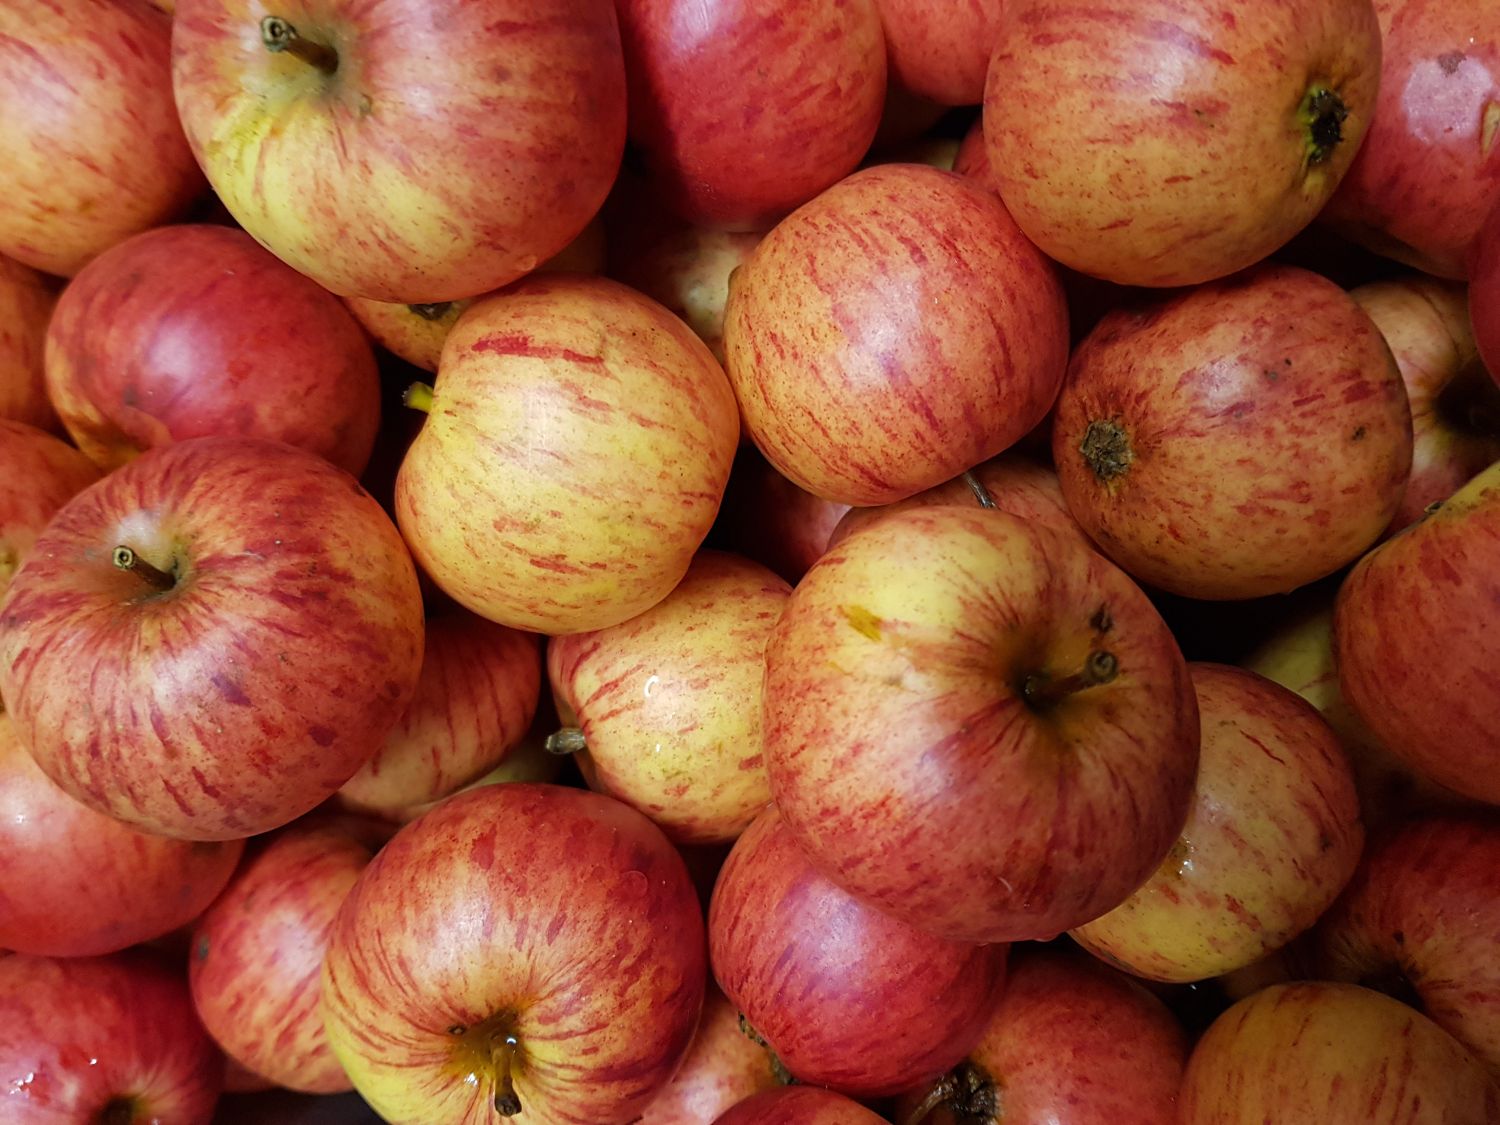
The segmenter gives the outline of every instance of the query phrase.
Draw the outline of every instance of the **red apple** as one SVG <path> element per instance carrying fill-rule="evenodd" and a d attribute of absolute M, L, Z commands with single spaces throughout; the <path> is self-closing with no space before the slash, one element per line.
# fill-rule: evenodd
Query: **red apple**
<path fill-rule="evenodd" d="M 898 1104 L 896 1120 L 939 1125 L 1162 1125 L 1172 1120 L 1189 1044 L 1183 1030 L 1164 1004 L 1140 984 L 1086 956 L 1049 947 L 1017 948 L 1007 985 L 992 1007 L 985 1031 L 965 1061 L 938 1082 L 905 1095 Z"/>
<path fill-rule="evenodd" d="M 447 800 L 397 834 L 368 867 L 339 912 L 324 969 L 322 1010 L 332 1047 L 359 1092 L 385 1120 L 440 1120 L 450 1125 L 478 1125 L 522 1113 L 525 1120 L 621 1125 L 634 1121 L 685 1057 L 700 1012 L 706 975 L 702 913 L 682 862 L 658 828 L 634 810 L 600 794 L 549 785 L 512 784 L 486 787 Z"/>
<path fill-rule="evenodd" d="M 449 596 L 482 617 L 513 627 L 557 634 L 604 628 L 639 614 L 664 598 L 682 577 L 717 514 L 739 438 L 734 397 L 721 368 L 692 330 L 655 302 L 616 282 L 578 274 L 530 278 L 471 305 L 449 335 L 427 420 L 401 466 L 395 497 L 399 524 L 419 564 Z"/>
<path fill-rule="evenodd" d="M 1318 924 L 1321 970 L 1329 976 L 1412 997 L 1424 1013 L 1470 1049 L 1494 1073 L 1500 1074 L 1500 869 L 1500 821 L 1491 813 L 1449 813 L 1404 824 L 1374 844 L 1342 897 Z"/>
<path fill-rule="evenodd" d="M 976 105 L 983 100 L 986 75 L 992 49 L 998 37 L 1003 5 L 1001 0 L 964 0 L 959 4 L 934 0 L 877 0 L 887 43 L 889 64 L 893 77 L 913 92 L 947 106 Z"/>
<path fill-rule="evenodd" d="M 71 276 L 96 255 L 132 235 L 168 221 L 188 207 L 203 189 L 203 178 L 186 141 L 174 106 L 170 71 L 171 17 L 138 0 L 49 0 L 37 3 L 6 4 L 0 10 L 0 129 L 0 253 L 46 273 Z"/>
<path fill-rule="evenodd" d="M 1465 796 L 1492 803 L 1500 802 L 1500 744 L 1496 740 L 1495 716 L 1500 713 L 1500 687 L 1490 670 L 1500 663 L 1500 463 L 1496 463 L 1458 491 L 1435 512 L 1361 559 L 1341 586 L 1335 607 L 1334 650 L 1343 695 L 1359 718 L 1390 751 L 1429 778 Z M 1392 626 L 1398 620 L 1410 623 L 1407 627 Z"/>
<path fill-rule="evenodd" d="M 1493 153 L 1500 112 L 1500 1 L 1475 0 L 1458 7 L 1441 0 L 1374 0 L 1382 41 L 1379 93 L 1369 131 L 1342 183 L 1319 216 L 1340 233 L 1379 253 L 1443 278 L 1466 278 L 1470 253 L 1488 210 L 1500 196 L 1500 161 Z"/>
<path fill-rule="evenodd" d="M 644 1109 L 637 1125 L 706 1125 L 737 1103 L 761 1091 L 774 1089 L 783 1083 L 766 1048 L 753 1041 L 744 1031 L 740 1014 L 711 980 L 707 988 L 702 1016 L 691 1047 L 676 1075 L 665 1085 Z"/>
<path fill-rule="evenodd" d="M 528 731 L 537 707 L 541 681 L 541 654 L 536 636 L 498 625 L 454 606 L 428 613 L 421 675 L 412 702 L 369 760 L 340 788 L 338 800 L 346 809 L 386 817 L 400 817 L 404 809 L 439 800 L 502 764 Z"/>
<path fill-rule="evenodd" d="M 1219 664 L 1190 664 L 1201 726 L 1201 752 L 1193 810 L 1163 864 L 1118 907 L 1071 932 L 1087 950 L 1139 976 L 1172 983 L 1204 980 L 1250 965 L 1309 929 L 1336 898 L 1355 870 L 1365 839 L 1350 765 L 1335 733 L 1313 706 L 1287 689 L 1253 673 Z"/>
<path fill-rule="evenodd" d="M 203 1024 L 229 1058 L 280 1086 L 309 1093 L 336 1093 L 353 1087 L 328 1044 L 319 1004 L 321 971 L 337 911 L 375 852 L 335 823 L 296 824 L 255 844 L 228 887 L 193 926 L 189 977 L 194 1004 Z"/>
<path fill-rule="evenodd" d="M 198 840 L 243 838 L 285 824 L 331 795 L 369 757 L 411 699 L 421 669 L 422 603 L 414 567 L 388 517 L 349 475 L 309 452 L 255 438 L 198 438 L 150 451 L 79 494 L 54 516 L 0 604 L 0 688 L 21 740 L 51 779 L 83 803 L 146 831 Z"/>
<path fill-rule="evenodd" d="M 143 950 L 103 957 L 56 959 L 18 955 L 0 958 L 0 1086 L 6 1125 L 210 1125 L 222 1083 L 223 1059 L 196 1018 L 184 975 Z"/>
<path fill-rule="evenodd" d="M 877 521 L 828 551 L 793 592 L 766 653 L 764 739 L 774 798 L 813 862 L 850 893 L 912 925 L 955 940 L 1002 941 L 1047 938 L 1099 915 L 1121 902 L 1162 861 L 1188 814 L 1197 762 L 1198 716 L 1187 668 L 1170 631 L 1145 596 L 1121 571 L 1072 536 L 978 506 L 914 508 Z"/>
<path fill-rule="evenodd" d="M 850 510 L 849 505 L 819 498 L 794 484 L 778 473 L 748 441 L 736 456 L 716 530 L 727 548 L 764 564 L 794 586 L 828 547 L 831 535 L 843 516 Z"/>
<path fill-rule="evenodd" d="M 1137 579 L 1170 592 L 1200 599 L 1244 599 L 1288 591 L 1337 570 L 1363 553 L 1388 525 L 1401 499 L 1413 456 L 1410 410 L 1399 371 L 1377 327 L 1350 296 L 1327 279 L 1294 267 L 1267 265 L 1147 306 L 1108 313 L 1074 352 L 1054 416 L 1053 451 L 1064 494 L 1075 518 L 1108 555 Z"/>
<path fill-rule="evenodd" d="M 1179 1125 L 1262 1125 L 1266 1122 L 1316 1121 L 1320 1125 L 1370 1125 L 1375 1122 L 1450 1125 L 1486 1125 L 1500 1119 L 1500 1089 L 1460 1044 L 1424 1016 L 1379 993 L 1348 984 L 1311 982 L 1271 986 L 1236 1004 L 1218 1018 L 1197 1043 L 1188 1061 L 1176 1119 Z"/>
<path fill-rule="evenodd" d="M 983 128 L 982 112 L 974 121 L 962 138 L 959 150 L 954 159 L 953 171 L 998 194 L 998 186 L 991 175 L 987 148 Z"/>
<path fill-rule="evenodd" d="M 182 126 L 212 185 L 238 223 L 278 257 L 335 293 L 403 303 L 448 301 L 487 292 L 527 273 L 568 245 L 598 211 L 618 170 L 625 132 L 624 76 L 617 20 L 609 0 L 396 0 L 374 6 L 353 0 L 179 0 L 173 35 L 173 77 Z"/>
<path fill-rule="evenodd" d="M 709 912 L 710 962 L 720 987 L 790 1073 L 800 1081 L 861 1097 L 888 1096 L 933 1080 L 958 1063 L 976 1043 L 1005 978 L 1006 944 L 977 945 L 934 937 L 852 898 L 813 867 L 773 805 L 765 810 L 737 841 L 718 878 Z"/>
<path fill-rule="evenodd" d="M 712 1121 L 711 1125 L 885 1125 L 884 1120 L 858 1103 L 831 1091 L 805 1086 L 789 1086 L 781 1089 L 763 1092 L 746 1099 Z"/>
<path fill-rule="evenodd" d="M 761 742 L 761 691 L 766 645 L 790 593 L 790 585 L 760 564 L 722 552 L 701 550 L 678 585 L 660 604 L 612 628 L 554 638 L 547 647 L 547 667 L 554 694 L 575 720 L 552 744 L 561 750 L 565 740 L 585 742 L 590 786 L 628 803 L 655 821 L 675 843 L 719 843 L 734 840 L 771 799 Z"/>
<path fill-rule="evenodd" d="M 4 594 L 17 568 L 26 560 L 38 535 L 66 501 L 99 478 L 99 469 L 70 444 L 25 423 L 0 419 L 0 595 Z"/>
<path fill-rule="evenodd" d="M 47 390 L 67 430 L 86 455 L 108 470 L 151 448 L 193 436 L 230 435 L 264 438 L 310 449 L 357 477 L 369 460 L 380 418 L 380 383 L 372 350 L 358 324 L 333 296 L 277 260 L 242 231 L 214 225 L 185 225 L 149 231 L 120 243 L 89 263 L 62 292 L 48 330 L 46 346 Z"/>
<path fill-rule="evenodd" d="M 53 287 L 41 274 L 18 262 L 0 255 L 0 418 L 22 422 L 46 430 L 58 429 L 58 419 L 47 396 L 44 378 L 43 353 L 46 330 L 56 299 Z"/>
<path fill-rule="evenodd" d="M 618 4 L 629 85 L 630 136 L 641 152 L 654 195 L 691 224 L 733 230 L 761 230 L 854 170 L 874 139 L 886 92 L 885 39 L 874 0 L 622 0 Z"/>
<path fill-rule="evenodd" d="M 1489 212 L 1474 245 L 1470 260 L 1468 295 L 1468 310 L 1479 356 L 1492 377 L 1500 383 L 1500 203 Z"/>
<path fill-rule="evenodd" d="M 1310 0 L 1297 6 L 1260 4 L 1253 0 L 1212 0 L 1186 8 L 1173 0 L 1137 0 L 1127 5 L 1050 0 L 1007 0 L 987 78 L 984 107 L 985 136 L 993 179 L 1018 225 L 1045 253 L 1073 269 L 1122 284 L 1178 287 L 1220 278 L 1261 260 L 1310 223 L 1343 178 L 1373 117 L 1381 62 L 1380 29 L 1371 0 Z"/>
<path fill-rule="evenodd" d="M 239 842 L 195 843 L 142 834 L 73 800 L 49 780 L 17 741 L 10 718 L 0 713 L 0 946 L 24 953 L 70 957 L 111 953 L 161 936 L 192 921 L 219 893 L 234 871 L 244 845 Z"/>
<path fill-rule="evenodd" d="M 876 165 L 854 174 L 782 222 L 761 242 L 731 284 L 724 336 L 729 371 L 750 437 L 782 475 L 817 496 L 858 506 L 893 502 L 940 483 L 1015 443 L 1047 414 L 1066 364 L 1067 326 L 1063 294 L 1050 264 L 1023 236 L 995 197 L 961 177 L 922 165 Z"/>

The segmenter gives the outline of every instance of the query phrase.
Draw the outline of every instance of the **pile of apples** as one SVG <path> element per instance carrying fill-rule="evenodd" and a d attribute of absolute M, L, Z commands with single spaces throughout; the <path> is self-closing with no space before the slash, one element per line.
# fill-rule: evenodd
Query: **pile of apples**
<path fill-rule="evenodd" d="M 1500 385 L 1500 0 L 175 0 L 0 0 L 0 1120 L 9 1125 L 206 1125 L 321 1112 L 414 1125 L 1496 1125 L 1500 1107 Z"/>

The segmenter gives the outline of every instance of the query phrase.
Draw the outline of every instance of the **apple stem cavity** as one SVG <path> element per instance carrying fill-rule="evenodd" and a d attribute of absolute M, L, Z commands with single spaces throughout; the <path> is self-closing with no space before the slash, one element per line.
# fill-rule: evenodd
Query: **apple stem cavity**
<path fill-rule="evenodd" d="M 403 391 L 402 402 L 404 406 L 426 413 L 430 413 L 434 400 L 434 388 L 429 384 L 418 381 L 411 384 Z"/>
<path fill-rule="evenodd" d="M 125 1097 L 116 1097 L 109 1100 L 101 1110 L 97 1119 L 97 1125 L 131 1125 L 136 1119 L 136 1107 L 133 1100 Z"/>
<path fill-rule="evenodd" d="M 1299 118 L 1307 132 L 1306 167 L 1315 166 L 1328 160 L 1343 138 L 1342 126 L 1349 112 L 1342 98 L 1334 91 L 1322 86 L 1314 86 L 1308 90 L 1299 108 Z"/>
<path fill-rule="evenodd" d="M 999 1094 L 995 1083 L 975 1064 L 967 1060 L 939 1080 L 901 1125 L 921 1125 L 940 1105 L 947 1105 L 953 1117 L 960 1122 L 972 1122 L 978 1125 L 991 1125 L 999 1119 Z"/>
<path fill-rule="evenodd" d="M 970 489 L 981 507 L 987 509 L 995 509 L 997 506 L 991 494 L 987 488 L 972 472 L 967 470 L 961 475 L 964 481 Z"/>
<path fill-rule="evenodd" d="M 493 1102 L 494 1109 L 501 1117 L 512 1117 L 518 1115 L 522 1108 L 520 1100 L 514 1088 L 512 1071 L 519 1041 L 513 1034 L 497 1035 L 491 1043 L 491 1060 L 496 1086 Z"/>
<path fill-rule="evenodd" d="M 137 575 L 148 585 L 160 592 L 170 591 L 175 585 L 176 580 L 172 573 L 156 567 L 138 556 L 134 550 L 127 546 L 122 545 L 114 548 L 112 555 L 112 562 L 117 568 Z"/>
<path fill-rule="evenodd" d="M 560 756 L 572 755 L 587 748 L 584 732 L 577 727 L 564 727 L 550 735 L 545 739 L 544 748 L 548 753 Z"/>
<path fill-rule="evenodd" d="M 1119 668 L 1117 657 L 1109 651 L 1100 649 L 1090 654 L 1081 671 L 1059 679 L 1054 679 L 1040 672 L 1028 675 L 1022 685 L 1021 694 L 1026 703 L 1036 709 L 1050 708 L 1069 696 L 1087 689 L 1109 683 L 1117 677 Z"/>
<path fill-rule="evenodd" d="M 1125 473 L 1135 458 L 1127 433 L 1117 420 L 1097 420 L 1090 422 L 1079 445 L 1079 452 L 1100 481 L 1107 482 Z"/>
<path fill-rule="evenodd" d="M 333 48 L 301 37 L 293 25 L 280 17 L 272 15 L 262 18 L 260 25 L 261 38 L 264 48 L 273 53 L 285 53 L 331 76 L 337 71 L 339 63 L 338 54 Z"/>

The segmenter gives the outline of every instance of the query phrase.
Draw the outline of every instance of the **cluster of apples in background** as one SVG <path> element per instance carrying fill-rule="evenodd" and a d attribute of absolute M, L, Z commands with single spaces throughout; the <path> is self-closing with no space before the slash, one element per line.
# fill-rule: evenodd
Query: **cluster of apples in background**
<path fill-rule="evenodd" d="M 1500 0 L 964 0 L 176 0 L 0 0 L 0 950 L 0 1115 L 9 1125 L 386 1121 L 416 1125 L 1170 1125 L 1500 1122 L 1500 424 Z"/>

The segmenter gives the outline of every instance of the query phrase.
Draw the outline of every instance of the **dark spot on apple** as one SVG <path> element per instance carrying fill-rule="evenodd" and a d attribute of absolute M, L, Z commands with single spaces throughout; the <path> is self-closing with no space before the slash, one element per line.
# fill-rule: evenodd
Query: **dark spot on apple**
<path fill-rule="evenodd" d="M 326 748 L 332 744 L 336 737 L 336 732 L 327 727 L 319 725 L 313 725 L 308 727 L 308 735 L 320 747 Z"/>
<path fill-rule="evenodd" d="M 1457 71 L 1465 59 L 1465 55 L 1460 52 L 1454 51 L 1445 53 L 1437 57 L 1437 62 L 1444 75 L 1451 75 Z"/>
<path fill-rule="evenodd" d="M 1404 946 L 1405 940 L 1404 932 L 1400 930 L 1395 930 L 1392 935 L 1393 941 L 1399 946 Z"/>
<path fill-rule="evenodd" d="M 1127 435 L 1118 418 L 1090 422 L 1078 448 L 1085 461 L 1100 481 L 1108 481 L 1124 474 L 1134 460 L 1134 455 Z"/>
<path fill-rule="evenodd" d="M 1328 852 L 1333 846 L 1333 839 L 1326 832 L 1319 835 L 1319 848 L 1321 852 Z"/>
<path fill-rule="evenodd" d="M 1306 157 L 1308 165 L 1317 165 L 1327 160 L 1342 140 L 1342 126 L 1348 115 L 1348 108 L 1336 92 L 1325 87 L 1314 87 L 1308 91 L 1300 108 L 1300 116 L 1307 130 L 1308 144 Z"/>
<path fill-rule="evenodd" d="M 1352 435 L 1352 440 L 1356 442 L 1361 441 L 1366 435 L 1366 428 L 1363 426 L 1358 426 Z"/>
<path fill-rule="evenodd" d="M 95 1121 L 95 1125 L 131 1125 L 136 1119 L 137 1106 L 135 1099 L 123 1096 L 117 1096 L 112 1098 L 104 1105 Z"/>
<path fill-rule="evenodd" d="M 1431 503 L 1424 508 L 1423 513 L 1424 518 L 1432 515 L 1438 512 L 1444 506 L 1444 501 L 1439 500 Z"/>
<path fill-rule="evenodd" d="M 1263 377 L 1270 382 L 1275 382 L 1280 378 L 1280 373 L 1273 369 L 1267 369 L 1263 370 Z"/>
<path fill-rule="evenodd" d="M 1108 632 L 1113 626 L 1113 621 L 1107 606 L 1101 605 L 1092 618 L 1090 623 L 1097 632 Z"/>
<path fill-rule="evenodd" d="M 445 302 L 418 304 L 409 304 L 407 307 L 410 312 L 421 319 L 431 322 L 440 321 L 448 312 L 452 308 L 453 302 Z"/>
<path fill-rule="evenodd" d="M 205 934 L 199 937 L 194 949 L 194 955 L 196 960 L 201 963 L 207 959 L 210 951 L 210 938 Z"/>

